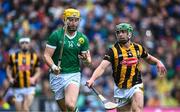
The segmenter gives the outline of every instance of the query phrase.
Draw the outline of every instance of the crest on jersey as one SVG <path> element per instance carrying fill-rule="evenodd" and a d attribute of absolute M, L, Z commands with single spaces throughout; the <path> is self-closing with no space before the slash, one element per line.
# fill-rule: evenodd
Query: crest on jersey
<path fill-rule="evenodd" d="M 84 38 L 80 37 L 82 38 L 79 38 L 78 42 L 78 46 L 82 45 L 83 43 L 84 45 Z"/>

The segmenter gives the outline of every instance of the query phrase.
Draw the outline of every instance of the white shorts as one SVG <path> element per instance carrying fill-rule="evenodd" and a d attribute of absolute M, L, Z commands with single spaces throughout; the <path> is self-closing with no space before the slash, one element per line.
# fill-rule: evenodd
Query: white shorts
<path fill-rule="evenodd" d="M 143 83 L 139 84 L 138 84 L 129 89 L 119 89 L 114 83 L 114 98 L 116 99 L 116 103 L 118 103 L 118 107 L 120 107 L 124 106 L 130 102 L 131 102 L 131 99 L 134 94 L 134 93 L 139 92 L 137 91 L 144 92 L 142 91 L 143 85 Z"/>
<path fill-rule="evenodd" d="M 33 94 L 31 95 L 35 94 L 35 87 L 29 87 L 27 88 L 13 88 L 15 98 L 17 102 L 22 102 L 24 100 L 24 96 L 27 95 Z"/>
<path fill-rule="evenodd" d="M 52 73 L 50 73 L 50 78 L 49 78 L 51 89 L 54 93 L 55 97 L 56 101 L 57 100 L 64 98 L 64 89 L 70 84 L 74 84 L 78 87 L 80 87 L 81 73 L 79 72 L 75 73 L 71 73 L 56 75 Z"/>

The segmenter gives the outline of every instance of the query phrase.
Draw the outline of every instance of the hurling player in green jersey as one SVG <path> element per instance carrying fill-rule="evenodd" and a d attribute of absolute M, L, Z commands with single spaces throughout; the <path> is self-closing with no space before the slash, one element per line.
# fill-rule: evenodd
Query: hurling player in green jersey
<path fill-rule="evenodd" d="M 59 28 L 52 32 L 47 41 L 46 48 L 45 47 L 44 57 L 46 62 L 51 69 L 50 77 L 49 81 L 50 81 L 51 88 L 54 93 L 56 101 L 57 101 L 58 105 L 62 111 L 77 111 L 76 104 L 77 98 L 78 98 L 80 83 L 81 76 L 80 69 L 80 59 L 87 64 L 91 64 L 91 58 L 89 50 L 89 42 L 86 36 L 82 33 L 78 31 L 77 30 L 79 24 L 80 18 L 80 13 L 79 11 L 75 9 L 69 8 L 64 11 L 63 17 L 65 25 L 65 27 L 63 28 Z M 58 60 L 61 59 L 61 63 L 59 67 L 58 65 Z M 62 52 L 62 58 L 60 55 L 61 50 Z"/>

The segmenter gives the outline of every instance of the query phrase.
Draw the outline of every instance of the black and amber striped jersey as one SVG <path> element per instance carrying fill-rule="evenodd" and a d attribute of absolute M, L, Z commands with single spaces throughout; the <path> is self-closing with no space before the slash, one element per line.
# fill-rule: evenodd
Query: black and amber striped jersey
<path fill-rule="evenodd" d="M 33 86 L 30 83 L 30 77 L 32 77 L 35 73 L 35 71 L 36 67 L 40 67 L 40 62 L 38 57 L 36 53 L 34 52 L 30 52 L 24 53 L 20 51 L 9 55 L 9 58 L 8 65 L 11 66 L 12 72 L 12 77 L 15 78 L 15 82 L 13 86 L 14 87 L 21 88 Z"/>
<path fill-rule="evenodd" d="M 104 60 L 109 60 L 107 61 L 111 62 L 113 71 L 113 76 L 115 84 L 120 88 L 130 88 L 135 85 L 141 83 L 142 83 L 140 68 L 140 61 L 139 63 L 140 58 L 145 58 L 149 55 L 148 54 L 144 48 L 144 47 L 139 44 L 135 43 L 131 43 L 129 48 L 126 48 L 122 46 L 118 43 L 116 43 L 110 48 L 109 49 L 105 55 Z"/>

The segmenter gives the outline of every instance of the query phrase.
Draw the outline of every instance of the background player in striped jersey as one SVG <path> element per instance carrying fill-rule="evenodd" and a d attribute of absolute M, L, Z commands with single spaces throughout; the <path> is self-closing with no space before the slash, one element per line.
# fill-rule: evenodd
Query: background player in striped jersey
<path fill-rule="evenodd" d="M 12 84 L 15 98 L 15 106 L 17 111 L 23 111 L 28 112 L 31 105 L 32 104 L 35 92 L 35 87 L 34 87 L 37 81 L 40 76 L 40 64 L 39 59 L 36 53 L 35 52 L 31 52 L 30 48 L 30 38 L 26 37 L 19 39 L 20 50 L 18 52 L 10 54 L 8 64 L 6 69 L 9 82 Z"/>
<path fill-rule="evenodd" d="M 64 22 L 66 26 L 67 24 L 67 29 L 59 28 L 54 31 L 50 36 L 48 39 L 44 54 L 45 60 L 48 65 L 51 69 L 52 70 L 50 74 L 50 82 L 51 88 L 55 95 L 55 98 L 59 106 L 62 111 L 77 111 L 77 108 L 75 109 L 77 98 L 78 98 L 79 90 L 81 76 L 80 69 L 80 62 L 79 57 L 87 63 L 91 63 L 91 59 L 89 51 L 89 43 L 87 37 L 82 33 L 76 30 L 79 24 L 80 18 L 80 13 L 78 10 L 69 8 L 71 9 L 66 9 L 64 12 Z M 60 64 L 61 70 L 58 66 L 57 67 L 60 54 L 60 51 L 63 49 L 61 66 Z M 63 42 L 61 41 L 64 41 L 64 47 L 61 46 Z M 65 30 L 67 30 L 66 34 L 64 35 Z"/>
<path fill-rule="evenodd" d="M 100 65 L 98 67 L 94 72 L 92 76 L 87 82 L 88 86 L 90 87 L 98 77 L 100 77 L 108 66 L 111 65 L 113 70 L 113 76 L 115 84 L 114 85 L 114 96 L 118 105 L 118 110 L 125 111 L 142 112 L 143 110 L 143 85 L 141 77 L 140 64 L 140 59 L 143 59 L 150 64 L 152 64 L 156 65 L 159 72 L 160 76 L 162 76 L 166 74 L 166 69 L 162 62 L 148 53 L 146 51 L 142 45 L 138 44 L 130 41 L 131 36 L 132 38 L 133 28 L 130 24 L 126 23 L 121 23 L 117 25 L 116 26 L 115 31 L 116 33 L 117 41 L 113 46 L 113 47 L 109 49 Z"/>

